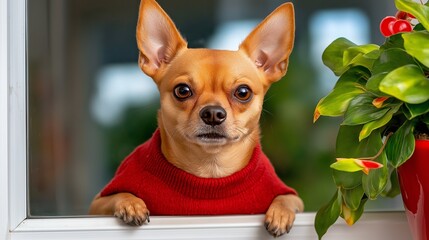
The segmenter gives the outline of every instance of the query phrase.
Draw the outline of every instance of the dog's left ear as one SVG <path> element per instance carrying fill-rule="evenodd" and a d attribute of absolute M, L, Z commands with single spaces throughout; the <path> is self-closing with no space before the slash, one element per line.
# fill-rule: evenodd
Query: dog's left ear
<path fill-rule="evenodd" d="M 278 80 L 286 74 L 288 64 L 288 60 L 293 47 L 295 30 L 294 9 L 292 3 L 285 3 L 276 9 L 248 35 L 239 48 L 240 51 L 244 51 L 265 76 L 269 84 Z"/>

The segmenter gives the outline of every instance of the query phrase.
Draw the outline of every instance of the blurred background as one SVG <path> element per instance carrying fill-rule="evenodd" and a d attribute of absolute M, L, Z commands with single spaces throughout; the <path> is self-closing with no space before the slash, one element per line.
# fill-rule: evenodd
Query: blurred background
<path fill-rule="evenodd" d="M 111 178 L 122 159 L 136 147 L 150 137 L 156 127 L 156 112 L 159 106 L 157 89 L 152 80 L 143 74 L 137 66 L 138 52 L 135 40 L 135 30 L 140 0 L 28 0 L 27 4 L 28 20 L 28 103 L 29 149 L 29 208 L 31 217 L 85 215 L 93 197 Z M 339 119 L 321 118 L 316 124 L 312 123 L 314 108 L 321 97 L 329 92 L 337 78 L 322 64 L 321 57 L 324 48 L 337 37 L 344 36 L 359 44 L 372 42 L 381 43 L 384 39 L 378 31 L 378 23 L 385 15 L 394 15 L 396 11 L 392 0 L 330 0 L 324 1 L 294 0 L 296 15 L 296 38 L 287 76 L 273 85 L 266 96 L 261 124 L 263 149 L 270 158 L 279 176 L 289 185 L 297 189 L 306 204 L 306 211 L 315 211 L 328 201 L 335 190 L 329 166 L 335 159 L 334 149 Z M 236 50 L 238 45 L 256 24 L 284 1 L 272 0 L 159 0 L 160 4 L 170 16 L 189 43 L 189 47 L 197 48 L 204 47 Z M 401 199 L 396 199 L 371 204 L 373 209 L 389 210 L 402 208 Z"/>

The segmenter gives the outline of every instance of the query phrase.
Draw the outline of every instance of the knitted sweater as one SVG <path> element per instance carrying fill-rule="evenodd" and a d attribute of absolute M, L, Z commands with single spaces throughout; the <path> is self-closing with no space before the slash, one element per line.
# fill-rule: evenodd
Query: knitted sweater
<path fill-rule="evenodd" d="M 161 139 L 158 129 L 149 140 L 135 149 L 120 165 L 114 177 L 101 192 L 101 197 L 121 192 L 129 192 L 144 200 L 152 215 L 204 215 L 227 214 L 256 214 L 265 213 L 275 197 L 284 194 L 296 194 L 295 190 L 285 185 L 277 176 L 272 166 L 259 145 L 254 149 L 253 154 L 248 164 L 241 170 L 229 176 L 220 178 L 201 178 L 186 172 L 176 167 L 167 161 L 161 151 Z"/>

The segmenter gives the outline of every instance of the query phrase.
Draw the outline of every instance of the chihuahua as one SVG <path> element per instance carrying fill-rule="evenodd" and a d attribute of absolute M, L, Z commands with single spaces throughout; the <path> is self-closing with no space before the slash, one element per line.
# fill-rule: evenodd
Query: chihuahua
<path fill-rule="evenodd" d="M 264 96 L 271 84 L 282 78 L 287 71 L 288 61 L 294 42 L 294 12 L 292 3 L 286 3 L 277 8 L 250 33 L 236 51 L 204 49 L 189 49 L 172 21 L 154 0 L 141 0 L 136 36 L 139 52 L 139 65 L 143 72 L 152 78 L 159 89 L 161 106 L 158 112 L 158 129 L 151 140 L 136 149 L 120 166 L 114 178 L 104 190 L 96 195 L 90 207 L 90 214 L 114 215 L 129 224 L 140 225 L 149 221 L 149 209 L 152 215 L 193 215 L 265 213 L 265 226 L 271 235 L 278 236 L 290 231 L 297 212 L 302 212 L 304 207 L 303 203 L 294 190 L 284 185 L 276 175 L 266 156 L 261 152 L 259 144 L 260 135 L 259 122 Z M 179 185 L 180 194 L 173 191 Z"/>

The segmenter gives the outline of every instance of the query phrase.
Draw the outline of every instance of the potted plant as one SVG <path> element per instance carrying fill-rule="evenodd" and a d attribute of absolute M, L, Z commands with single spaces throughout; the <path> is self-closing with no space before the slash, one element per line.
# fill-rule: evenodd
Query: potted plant
<path fill-rule="evenodd" d="M 403 183 L 412 182 L 411 191 L 402 186 L 400 190 L 408 192 L 403 197 L 410 223 L 421 217 L 418 227 L 411 227 L 415 240 L 427 239 L 426 235 L 429 231 L 429 213 L 417 213 L 418 209 L 428 211 L 429 202 L 421 202 L 425 198 L 429 200 L 429 196 L 421 197 L 419 203 L 407 203 L 408 198 L 419 198 L 423 192 L 429 193 L 429 186 L 419 186 L 429 179 L 425 176 L 418 176 L 418 171 L 429 171 L 429 165 L 423 166 L 418 164 L 429 164 L 429 32 L 429 4 L 410 0 L 394 0 L 398 11 L 395 17 L 387 17 L 380 23 L 380 30 L 387 40 L 380 46 L 373 44 L 357 45 L 344 38 L 340 38 L 332 42 L 325 50 L 322 57 L 324 64 L 328 67 L 339 77 L 333 90 L 317 104 L 314 115 L 314 122 L 321 116 L 344 117 L 337 136 L 336 151 L 337 161 L 332 164 L 333 176 L 337 188 L 331 200 L 316 213 L 315 227 L 320 240 L 340 215 L 350 225 L 354 224 L 362 214 L 367 200 L 373 200 L 380 196 L 393 197 L 400 193 L 399 182 Z M 404 173 L 410 171 L 408 165 L 418 165 L 418 169 L 410 173 Z M 415 189 L 418 193 L 410 193 Z M 424 221 L 427 226 L 422 226 Z"/>

